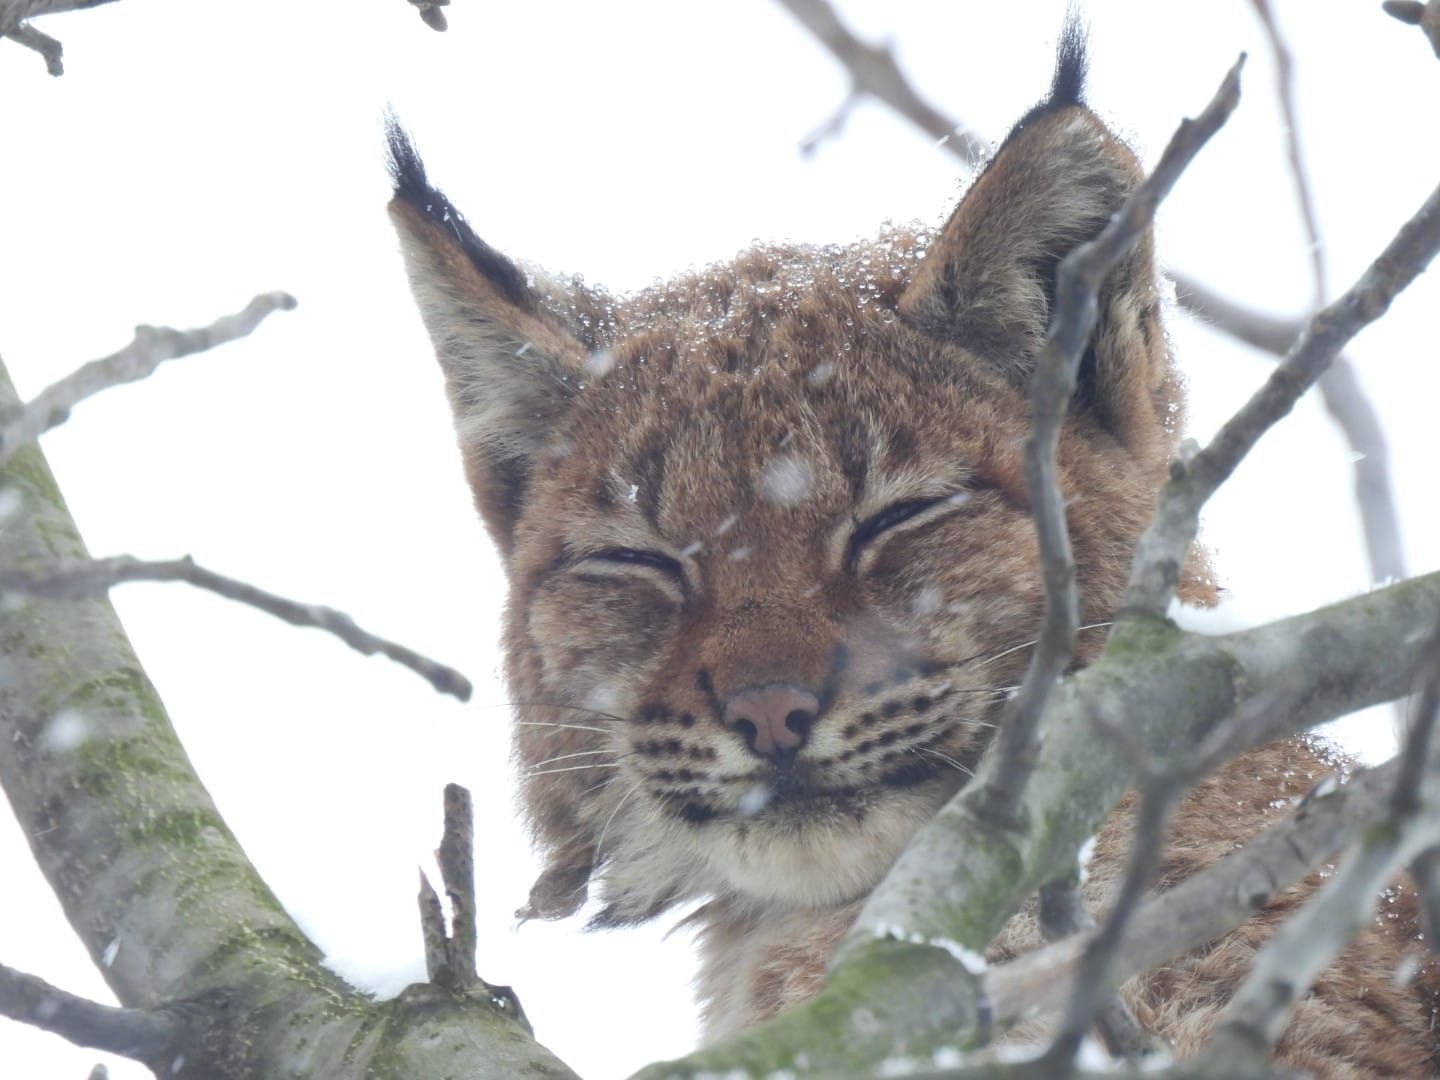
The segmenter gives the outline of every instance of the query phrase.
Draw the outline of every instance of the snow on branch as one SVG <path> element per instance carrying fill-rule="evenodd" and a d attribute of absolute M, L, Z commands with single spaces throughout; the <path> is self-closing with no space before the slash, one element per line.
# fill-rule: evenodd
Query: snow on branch
<path fill-rule="evenodd" d="M 84 365 L 40 393 L 0 427 L 0 465 L 4 464 L 17 450 L 66 420 L 74 406 L 87 398 L 116 385 L 141 380 L 152 374 L 164 361 L 206 351 L 250 334 L 272 311 L 294 309 L 296 300 L 284 291 L 259 294 L 238 313 L 220 318 L 205 328 L 186 330 L 141 325 L 136 328 L 133 341 L 120 351 Z"/>
<path fill-rule="evenodd" d="M 1383 315 L 1396 295 L 1422 273 L 1440 248 L 1440 190 L 1436 189 L 1350 290 L 1311 319 L 1304 332 L 1261 389 L 1225 423 L 1207 447 L 1172 464 L 1172 476 L 1161 493 L 1159 509 L 1137 548 L 1125 605 L 1131 611 L 1162 615 L 1171 599 L 1183 561 L 1197 532 L 1199 510 L 1227 479 L 1260 437 L 1291 410 L 1301 395 L 1314 384 L 1335 356 L 1359 331 Z"/>
<path fill-rule="evenodd" d="M 187 556 L 169 561 L 144 561 L 126 555 L 107 558 L 50 563 L 34 570 L 0 569 L 0 594 L 13 593 L 54 598 L 94 596 L 122 583 L 139 581 L 162 582 L 183 582 L 266 612 L 293 625 L 325 630 L 364 655 L 380 654 L 414 671 L 440 692 L 467 701 L 473 689 L 466 676 L 408 648 L 379 637 L 359 627 L 349 615 L 327 606 L 297 602 L 202 567 Z"/>
<path fill-rule="evenodd" d="M 1027 490 L 1031 493 L 1045 587 L 1045 619 L 1023 683 L 998 734 L 991 755 L 998 759 L 986 792 L 985 812 L 1000 819 L 1008 818 L 1029 777 L 1037 728 L 1053 686 L 1072 658 L 1080 604 L 1062 494 L 1055 466 L 1061 427 L 1076 386 L 1078 368 L 1096 326 L 1098 293 L 1108 273 L 1151 223 L 1157 207 L 1193 159 L 1230 116 L 1240 99 L 1239 75 L 1245 59 L 1242 54 L 1200 116 L 1182 122 L 1156 166 L 1094 239 L 1077 247 L 1060 263 L 1056 278 L 1054 310 L 1031 384 L 1032 424 L 1025 455 Z"/>
<path fill-rule="evenodd" d="M 103 1005 L 64 991 L 37 977 L 0 964 L 0 1015 L 57 1034 L 78 1045 L 114 1053 L 150 1064 L 167 1060 L 182 1036 L 182 1026 L 175 1012 L 131 1009 Z"/>

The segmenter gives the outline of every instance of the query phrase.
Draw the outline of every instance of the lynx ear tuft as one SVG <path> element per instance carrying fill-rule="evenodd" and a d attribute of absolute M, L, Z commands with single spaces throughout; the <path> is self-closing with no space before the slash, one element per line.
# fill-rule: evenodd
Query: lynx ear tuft
<path fill-rule="evenodd" d="M 509 552 L 516 517 L 533 463 L 571 406 L 586 351 L 557 317 L 545 310 L 525 274 L 517 265 L 481 240 L 444 195 L 430 184 L 420 158 L 402 127 L 392 116 L 386 123 L 390 170 L 395 189 L 389 212 L 398 232 L 413 292 L 444 373 L 466 468 L 479 510 L 502 552 Z"/>
<path fill-rule="evenodd" d="M 1061 36 L 1050 94 L 1020 120 L 942 229 L 900 301 L 900 312 L 925 333 L 962 346 L 1018 386 L 1027 383 L 1049 324 L 1059 262 L 1077 246 L 1094 238 L 1122 205 L 1143 175 L 1133 154 L 1084 103 L 1087 40 L 1082 26 L 1072 18 Z M 1151 239 L 1148 230 L 1106 280 L 1099 299 L 1099 321 L 1081 372 L 1077 401 L 1138 456 L 1165 458 L 1174 425 L 1174 382 L 1159 322 Z"/>

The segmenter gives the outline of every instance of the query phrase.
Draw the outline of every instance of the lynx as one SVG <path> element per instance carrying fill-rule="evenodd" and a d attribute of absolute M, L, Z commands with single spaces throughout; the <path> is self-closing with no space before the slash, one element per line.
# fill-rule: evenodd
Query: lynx
<path fill-rule="evenodd" d="M 504 559 L 511 587 L 504 628 L 523 804 L 547 865 L 521 915 L 554 920 L 574 913 L 597 891 L 592 927 L 635 925 L 694 900 L 704 962 L 698 983 L 711 1039 L 766 1018 L 818 992 L 829 956 L 867 896 L 919 826 L 967 782 L 1023 672 L 1044 602 L 1020 454 L 1028 423 L 1027 381 L 1046 327 L 1058 260 L 1101 228 L 1140 178 L 1135 156 L 1084 103 L 1084 37 L 1066 32 L 1049 95 L 1019 121 L 942 229 L 894 228 L 872 241 L 836 247 L 769 246 L 625 298 L 520 266 L 485 244 L 430 181 L 403 131 L 392 125 L 393 216 L 417 302 L 438 353 L 476 506 Z M 1086 624 L 1104 623 L 1120 602 L 1130 553 L 1149 515 L 1182 424 L 1182 391 L 1162 327 L 1151 239 L 1146 235 L 1110 275 L 1059 448 Z M 1414 893 L 1399 888 L 1381 917 L 1302 1001 L 1278 1054 L 1285 1065 L 1332 1077 L 1435 1074 L 1433 977 L 1399 988 L 1392 975 L 1414 938 Z M 1296 739 L 1248 754 L 1198 786 L 1178 812 L 1161 885 L 1197 871 L 1264 826 L 1273 807 L 1307 792 L 1339 763 L 1315 743 Z M 1316 885 L 1312 879 L 1212 946 L 1129 982 L 1123 992 L 1138 1020 L 1186 1054 L 1202 1042 L 1272 926 Z M 1099 834 L 1087 899 L 1102 908 L 1123 862 L 1130 809 L 1123 805 Z M 1018 917 L 990 950 L 998 960 L 1036 945 L 1033 918 Z M 1181 586 L 1189 602 L 1213 603 L 1215 588 L 1198 552 Z M 1083 662 L 1102 642 L 1083 634 Z"/>

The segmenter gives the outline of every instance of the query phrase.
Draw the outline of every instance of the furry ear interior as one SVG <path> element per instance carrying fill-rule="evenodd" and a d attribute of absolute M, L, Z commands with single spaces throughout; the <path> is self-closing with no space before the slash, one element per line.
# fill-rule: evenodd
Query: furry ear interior
<path fill-rule="evenodd" d="M 1087 61 L 1084 29 L 1071 20 L 1062 34 L 1051 93 L 1018 123 L 942 229 L 900 301 L 901 314 L 926 333 L 961 345 L 1019 386 L 1027 383 L 1045 336 L 1053 302 L 1058 264 L 1072 249 L 1096 236 L 1138 183 L 1142 174 L 1134 155 L 1083 102 Z M 1099 296 L 1099 320 L 1080 372 L 1076 400 L 1138 457 L 1165 457 L 1176 425 L 1177 395 L 1159 320 L 1152 243 L 1148 230 L 1109 276 Z"/>
<path fill-rule="evenodd" d="M 394 193 L 388 209 L 400 239 L 412 290 L 444 373 L 466 470 L 480 513 L 501 550 L 509 554 L 517 513 L 533 463 L 573 401 L 586 350 L 555 315 L 545 310 L 526 276 L 514 263 L 481 240 L 443 194 L 429 184 L 421 161 L 402 127 L 392 117 L 386 128 Z"/>

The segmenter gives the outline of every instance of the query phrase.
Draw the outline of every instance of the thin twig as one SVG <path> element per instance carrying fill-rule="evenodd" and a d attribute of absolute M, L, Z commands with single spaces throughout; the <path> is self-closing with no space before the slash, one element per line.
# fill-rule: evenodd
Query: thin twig
<path fill-rule="evenodd" d="M 63 50 L 60 42 L 29 25 L 26 20 L 34 17 L 94 7 L 114 0 L 0 0 L 0 38 L 8 37 L 16 43 L 38 51 L 45 60 L 48 73 L 55 77 L 63 74 Z"/>
<path fill-rule="evenodd" d="M 1387 0 L 1382 5 L 1384 11 L 1403 22 L 1419 26 L 1425 34 L 1437 57 L 1440 57 L 1440 0 L 1431 0 L 1427 3 L 1422 3 L 1417 0 Z"/>
<path fill-rule="evenodd" d="M 447 29 L 447 20 L 442 8 L 450 3 L 450 0 L 408 0 L 416 8 L 425 24 L 435 30 L 443 32 Z"/>
<path fill-rule="evenodd" d="M 272 312 L 296 307 L 295 299 L 282 291 L 259 294 L 240 312 L 219 319 L 206 327 L 188 330 L 146 326 L 136 327 L 133 342 L 115 354 L 89 362 L 41 392 L 0 428 L 0 465 L 9 459 L 17 450 L 66 420 L 75 404 L 110 387 L 147 378 L 163 361 L 206 351 L 249 334 Z"/>
<path fill-rule="evenodd" d="M 1329 298 L 1321 239 L 1311 186 L 1304 166 L 1299 134 L 1298 113 L 1295 102 L 1293 57 L 1275 19 L 1270 0 L 1252 0 L 1252 4 L 1267 36 L 1276 66 L 1277 95 L 1284 123 L 1289 167 L 1309 249 L 1312 276 L 1313 308 L 1318 310 Z"/>
<path fill-rule="evenodd" d="M 1079 888 L 1078 876 L 1072 874 L 1069 878 L 1042 886 L 1039 892 L 1038 919 L 1043 938 L 1052 944 L 1093 929 L 1094 924 Z M 1110 994 L 1099 1006 L 1094 1015 L 1094 1025 L 1111 1057 L 1127 1061 L 1136 1060 L 1159 1050 L 1164 1042 L 1143 1029 L 1119 994 Z"/>
<path fill-rule="evenodd" d="M 908 119 L 972 168 L 980 163 L 985 143 L 958 121 L 946 115 L 919 95 L 898 65 L 890 48 L 867 44 L 854 35 L 840 19 L 828 0 L 778 0 L 842 65 L 852 80 L 852 88 L 840 110 L 820 131 L 821 135 L 839 129 L 849 108 L 858 97 L 869 96 L 883 102 Z M 811 151 L 818 140 L 813 137 L 805 143 Z"/>
<path fill-rule="evenodd" d="M 1312 318 L 1304 333 L 1260 390 L 1223 426 L 1209 445 L 1188 460 L 1174 462 L 1171 479 L 1162 491 L 1157 514 L 1138 545 L 1125 606 L 1132 611 L 1163 614 L 1174 591 L 1181 566 L 1196 535 L 1199 511 L 1264 433 L 1292 409 L 1299 396 L 1313 384 L 1340 350 L 1363 328 L 1384 314 L 1394 297 L 1423 272 L 1440 247 L 1440 192 L 1437 188 L 1351 289 Z"/>
<path fill-rule="evenodd" d="M 1032 430 L 1026 444 L 1026 474 L 1038 536 L 1046 599 L 1044 623 L 1023 683 L 997 736 L 997 764 L 985 810 L 1003 819 L 1011 813 L 1029 775 L 1037 725 L 1053 686 L 1072 658 L 1080 603 L 1056 461 L 1061 426 L 1075 387 L 1079 363 L 1089 343 L 1097 318 L 1097 295 L 1106 275 L 1150 224 L 1156 208 L 1198 152 L 1221 127 L 1239 101 L 1239 74 L 1244 61 L 1243 55 L 1226 75 L 1212 100 L 1196 119 L 1183 121 L 1151 174 L 1135 189 L 1097 237 L 1073 250 L 1060 264 L 1057 274 L 1054 310 L 1031 384 Z"/>
<path fill-rule="evenodd" d="M 103 1005 L 61 990 L 42 979 L 0 964 L 0 1015 L 35 1026 L 59 1035 L 78 1045 L 110 1052 L 146 1062 L 157 1061 L 177 1044 L 183 1032 L 178 1016 L 172 1012 L 130 1009 Z"/>
<path fill-rule="evenodd" d="M 380 654 L 416 672 L 437 690 L 466 702 L 472 693 L 471 683 L 461 674 L 410 649 L 374 635 L 359 627 L 350 616 L 332 608 L 293 601 L 199 566 L 189 556 L 167 561 L 142 561 L 127 555 L 103 559 L 57 562 L 36 570 L 0 569 L 0 592 L 60 598 L 97 595 L 116 585 L 136 581 L 167 582 L 180 581 L 262 610 L 291 624 L 325 630 L 365 655 Z"/>

